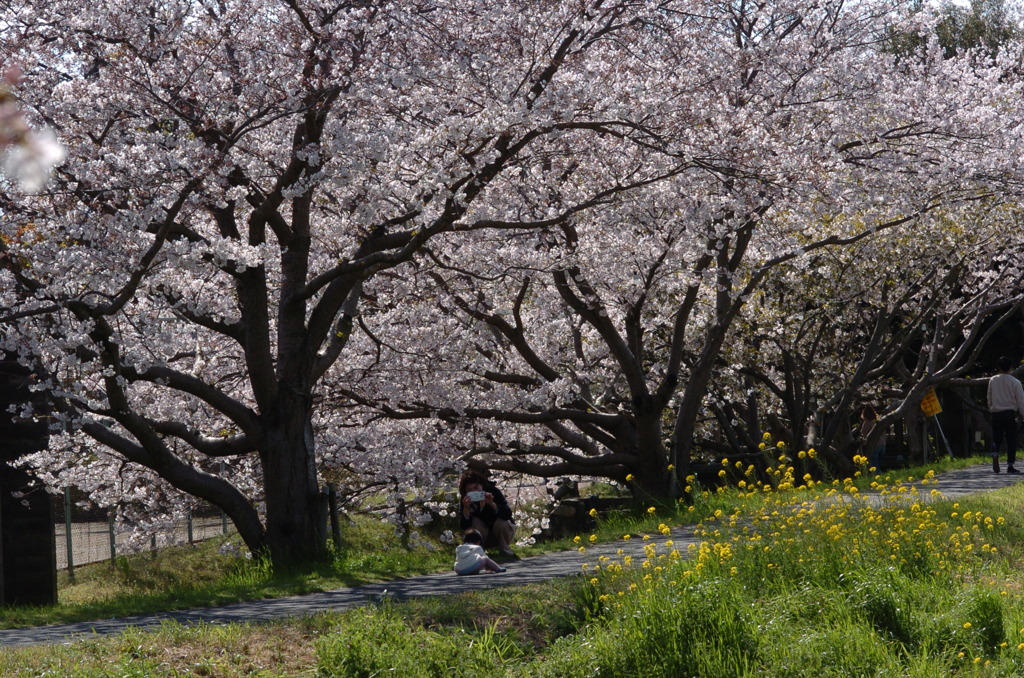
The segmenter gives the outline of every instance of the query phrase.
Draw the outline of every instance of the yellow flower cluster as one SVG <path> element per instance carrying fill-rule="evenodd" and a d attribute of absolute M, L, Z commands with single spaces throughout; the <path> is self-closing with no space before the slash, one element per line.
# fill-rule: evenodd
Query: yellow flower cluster
<path fill-rule="evenodd" d="M 919 481 L 902 477 L 874 478 L 870 498 L 859 491 L 853 479 L 815 483 L 808 473 L 796 484 L 794 467 L 781 463 L 766 470 L 771 483 L 760 482 L 753 465 L 743 469 L 744 479 L 728 490 L 737 501 L 736 509 L 709 509 L 695 531 L 699 541 L 689 547 L 687 558 L 669 541 L 660 546 L 645 540 L 640 568 L 633 568 L 633 558 L 619 550 L 620 561 L 602 558 L 594 578 L 604 592 L 615 591 L 606 603 L 634 591 L 652 591 L 655 585 L 677 586 L 694 577 L 724 577 L 762 581 L 766 576 L 800 577 L 810 568 L 825 568 L 830 578 L 876 566 L 881 561 L 898 570 L 960 575 L 975 558 L 996 553 L 991 533 L 1006 521 L 977 511 L 961 511 L 959 505 L 944 511 L 925 499 L 937 496 L 936 489 L 924 498 L 917 487 L 936 482 L 932 472 Z M 660 535 L 670 535 L 670 528 L 664 522 L 657 527 Z M 758 502 L 741 501 L 759 494 Z M 856 463 L 867 464 L 862 457 Z"/>

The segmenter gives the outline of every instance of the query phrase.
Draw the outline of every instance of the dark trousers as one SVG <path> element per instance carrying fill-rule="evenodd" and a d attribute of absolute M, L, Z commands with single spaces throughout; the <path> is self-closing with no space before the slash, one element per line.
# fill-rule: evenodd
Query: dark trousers
<path fill-rule="evenodd" d="M 1016 460 L 1017 444 L 1017 432 L 1016 411 L 1011 410 L 992 413 L 993 439 L 992 437 L 993 454 L 999 454 L 1003 441 L 1005 440 L 1007 452 L 1007 464 L 1013 466 Z"/>

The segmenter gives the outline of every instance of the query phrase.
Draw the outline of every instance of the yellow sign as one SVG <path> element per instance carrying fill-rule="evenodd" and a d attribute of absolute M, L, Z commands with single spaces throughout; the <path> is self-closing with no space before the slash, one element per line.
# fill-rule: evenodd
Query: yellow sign
<path fill-rule="evenodd" d="M 926 416 L 934 416 L 941 412 L 942 408 L 937 397 L 934 387 L 930 387 L 921 401 L 921 408 Z"/>

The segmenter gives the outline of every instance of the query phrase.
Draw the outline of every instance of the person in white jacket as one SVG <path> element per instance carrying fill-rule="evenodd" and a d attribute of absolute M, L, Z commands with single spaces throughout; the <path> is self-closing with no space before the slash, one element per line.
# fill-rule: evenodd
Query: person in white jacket
<path fill-rule="evenodd" d="M 1000 373 L 990 378 L 987 391 L 988 406 L 992 417 L 992 457 L 993 471 L 999 474 L 999 460 L 1000 448 L 1005 440 L 1007 452 L 1007 466 L 1006 473 L 1011 474 L 1019 473 L 1015 466 L 1017 447 L 1017 420 L 1024 417 L 1024 388 L 1019 380 L 1010 373 L 1012 362 L 1010 356 L 1002 356 L 998 362 Z"/>
<path fill-rule="evenodd" d="M 469 529 L 464 533 L 463 543 L 456 548 L 455 572 L 459 575 L 469 575 L 476 574 L 482 571 L 491 572 L 505 572 L 506 568 L 502 567 L 487 556 L 482 546 L 483 538 L 480 532 L 474 529 Z"/>

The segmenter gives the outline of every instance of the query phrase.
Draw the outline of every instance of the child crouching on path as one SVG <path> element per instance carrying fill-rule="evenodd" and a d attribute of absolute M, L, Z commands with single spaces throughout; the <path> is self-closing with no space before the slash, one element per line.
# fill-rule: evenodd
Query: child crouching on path
<path fill-rule="evenodd" d="M 455 572 L 459 575 L 469 575 L 476 574 L 484 570 L 488 572 L 505 572 L 506 568 L 500 566 L 486 555 L 482 545 L 483 540 L 481 533 L 474 529 L 469 529 L 464 533 L 463 543 L 456 548 Z"/>

